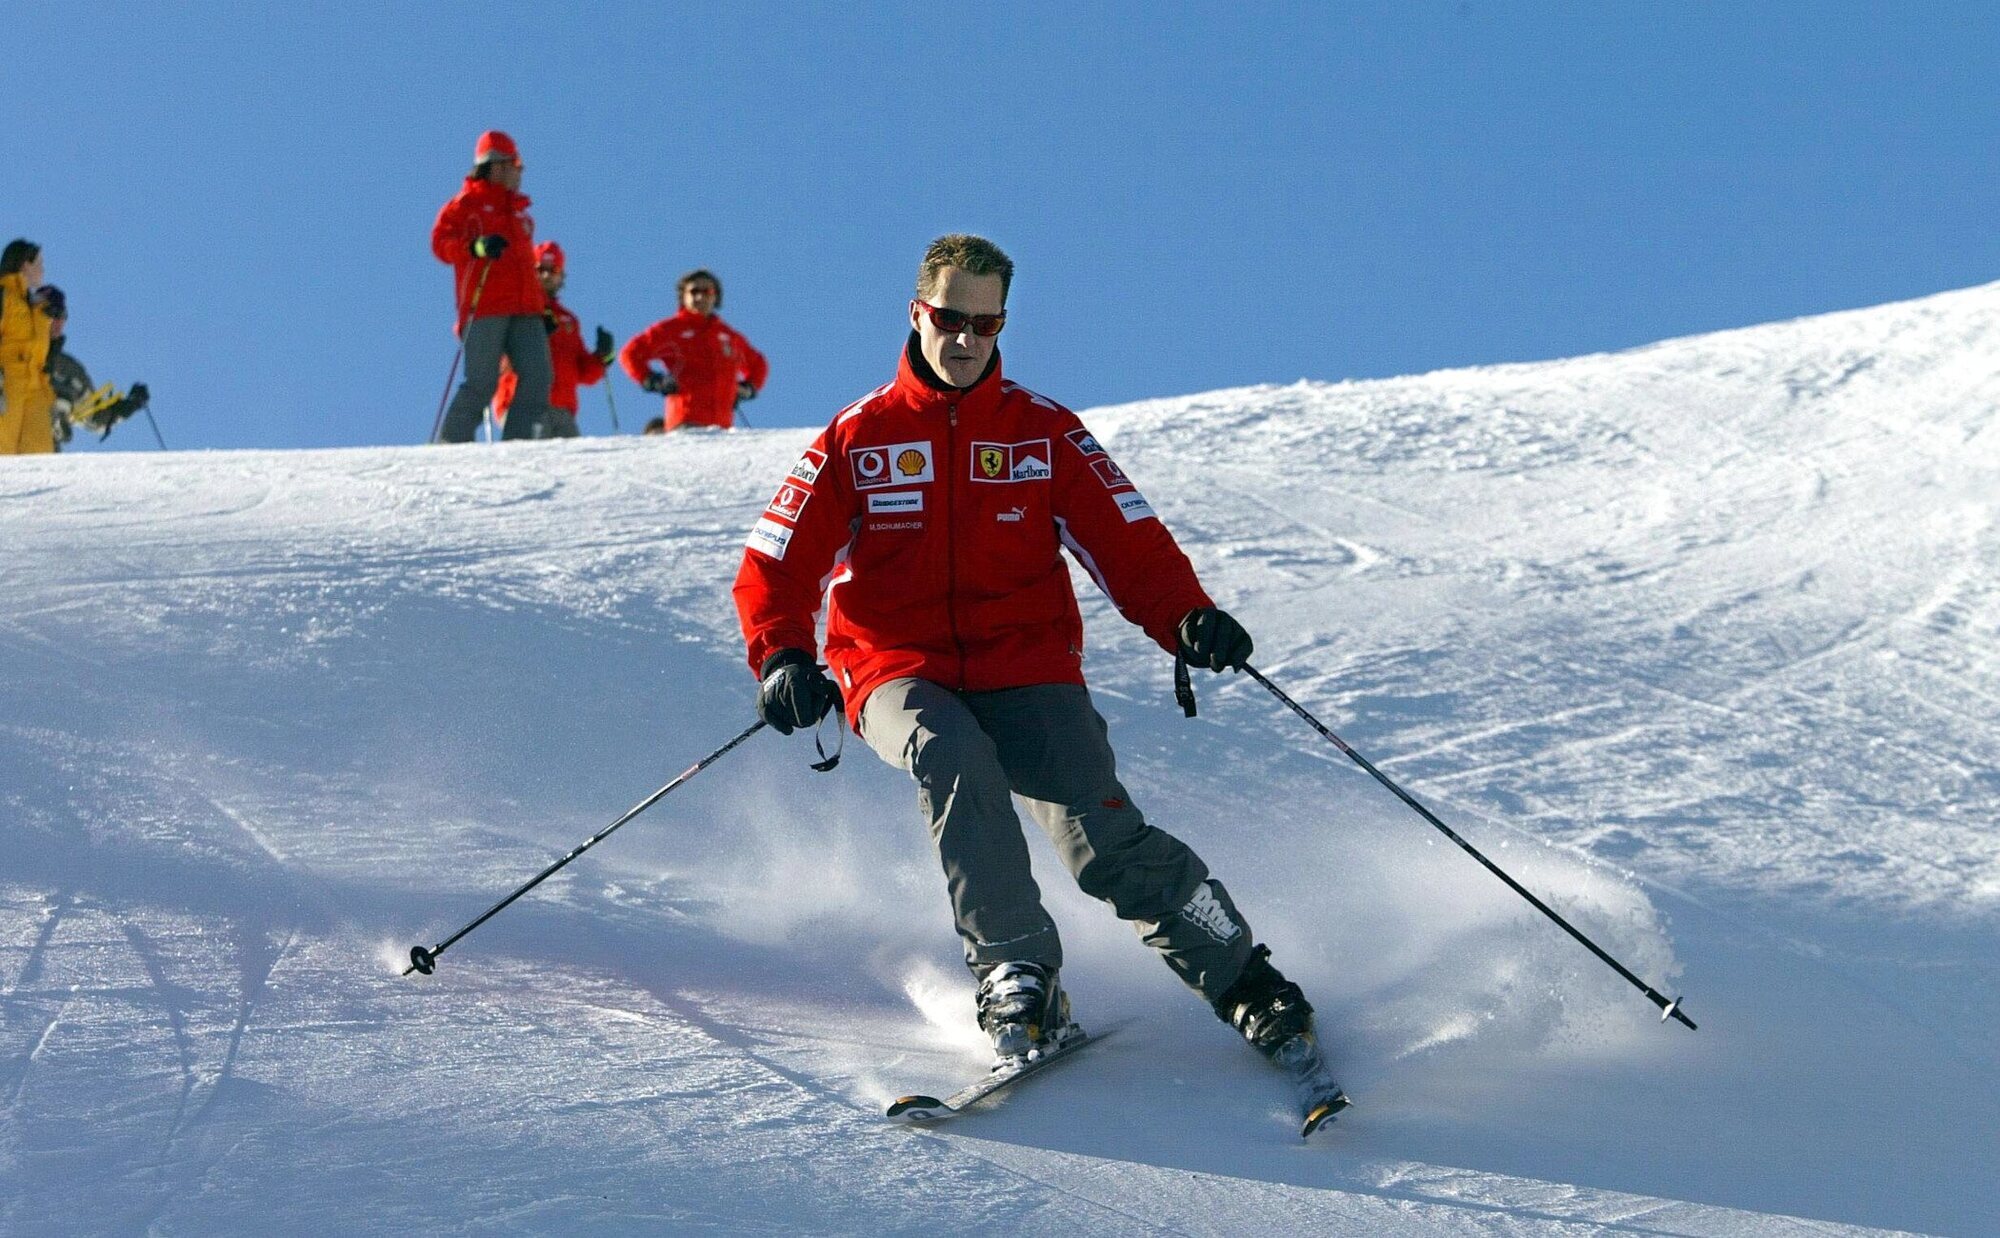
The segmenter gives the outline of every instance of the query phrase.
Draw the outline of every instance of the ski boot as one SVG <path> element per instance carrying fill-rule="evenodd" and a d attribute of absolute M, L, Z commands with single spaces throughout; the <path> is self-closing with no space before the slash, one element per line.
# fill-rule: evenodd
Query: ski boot
<path fill-rule="evenodd" d="M 1303 1112 L 1302 1136 L 1307 1136 L 1351 1103 L 1332 1075 L 1313 1030 L 1312 1007 L 1297 984 L 1287 979 L 1269 963 L 1269 947 L 1258 945 L 1237 980 L 1213 1005 L 1218 1016 L 1241 1034 L 1247 1042 L 1285 1072 L 1294 1084 Z"/>
<path fill-rule="evenodd" d="M 1073 1033 L 1068 1000 L 1060 985 L 1057 970 L 1026 962 L 1011 962 L 995 965 L 982 976 L 977 999 L 980 1026 L 992 1037 L 997 1062 L 1004 1064 L 1029 1060 L 1061 1044 Z"/>

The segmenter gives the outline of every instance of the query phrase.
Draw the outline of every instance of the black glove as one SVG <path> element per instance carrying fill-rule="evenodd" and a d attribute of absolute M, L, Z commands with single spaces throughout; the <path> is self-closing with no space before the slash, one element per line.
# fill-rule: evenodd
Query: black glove
<path fill-rule="evenodd" d="M 476 259 L 497 259 L 506 249 L 509 243 L 506 237 L 498 234 L 487 234 L 472 241 L 471 252 Z"/>
<path fill-rule="evenodd" d="M 794 648 L 778 650 L 764 661 L 758 701 L 758 715 L 779 733 L 789 735 L 795 730 L 814 727 L 829 710 L 840 704 L 839 688 L 805 651 Z"/>
<path fill-rule="evenodd" d="M 544 322 L 546 335 L 552 336 L 560 330 L 560 321 L 554 312 L 550 310 L 545 310 L 542 315 Z"/>
<path fill-rule="evenodd" d="M 599 361 L 607 365 L 611 363 L 615 355 L 615 342 L 613 336 L 601 325 L 596 328 L 594 354 Z"/>
<path fill-rule="evenodd" d="M 755 399 L 758 390 L 746 380 L 738 382 L 736 397 L 737 402 L 745 402 Z"/>
<path fill-rule="evenodd" d="M 678 391 L 678 385 L 672 374 L 648 369 L 646 378 L 640 384 L 643 390 L 662 395 L 670 395 Z"/>
<path fill-rule="evenodd" d="M 1183 618 L 1178 627 L 1179 653 L 1190 665 L 1204 667 L 1217 672 L 1227 669 L 1241 669 L 1248 661 L 1253 651 L 1253 641 L 1241 624 L 1220 608 L 1196 608 Z"/>

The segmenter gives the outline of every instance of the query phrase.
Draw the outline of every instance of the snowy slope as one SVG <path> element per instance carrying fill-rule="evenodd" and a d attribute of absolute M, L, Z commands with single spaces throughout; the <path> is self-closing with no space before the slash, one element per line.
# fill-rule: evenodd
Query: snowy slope
<path fill-rule="evenodd" d="M 1178 717 L 1164 660 L 1088 589 L 1092 677 L 1131 783 L 1154 819 L 1195 843 L 1315 1001 L 1357 1108 L 1311 1147 L 1290 1132 L 1283 1089 L 1117 923 L 1046 866 L 1081 1016 L 1120 1034 L 987 1114 L 929 1132 L 888 1127 L 877 1115 L 889 1095 L 945 1087 L 978 1067 L 966 985 L 908 785 L 855 741 L 835 774 L 807 772 L 811 744 L 762 734 L 448 953 L 433 978 L 398 977 L 408 946 L 436 941 L 747 724 L 751 691 L 726 593 L 743 536 L 807 432 L 474 447 L 0 461 L 0 1228 L 10 1233 L 610 1231 L 1509 1232 L 1834 1233 L 1848 1225 L 2000 1233 L 2000 738 L 2000 542 L 1993 477 L 2000 460 L 2000 286 L 1597 357 L 1358 384 L 1264 387 L 1098 410 L 1089 419 L 1180 536 L 1213 592 L 1252 626 L 1263 670 L 1644 977 L 1686 998 L 1701 1031 L 1659 1025 L 1654 1009 L 1247 682 L 1206 680 L 1200 719 Z"/>

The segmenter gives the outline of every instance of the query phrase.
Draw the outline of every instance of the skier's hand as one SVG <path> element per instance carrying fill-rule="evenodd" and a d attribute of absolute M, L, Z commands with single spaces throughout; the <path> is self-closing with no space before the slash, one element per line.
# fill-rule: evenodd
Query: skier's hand
<path fill-rule="evenodd" d="M 837 685 L 806 651 L 789 647 L 773 654 L 764 662 L 758 701 L 759 716 L 779 733 L 789 735 L 795 730 L 814 727 L 828 711 L 841 703 Z"/>
<path fill-rule="evenodd" d="M 1191 665 L 1204 667 L 1217 672 L 1227 669 L 1241 669 L 1248 661 L 1253 651 L 1253 641 L 1241 624 L 1220 608 L 1206 607 L 1190 611 L 1178 625 L 1179 654 Z"/>
<path fill-rule="evenodd" d="M 476 259 L 497 259 L 507 248 L 509 243 L 506 237 L 498 234 L 488 234 L 475 239 L 471 246 L 471 253 Z"/>
<path fill-rule="evenodd" d="M 738 402 L 747 402 L 753 400 L 757 394 L 757 390 L 748 380 L 738 382 L 736 398 Z"/>
<path fill-rule="evenodd" d="M 560 321 L 552 310 L 545 310 L 542 315 L 544 322 L 546 335 L 553 336 L 560 328 Z"/>
<path fill-rule="evenodd" d="M 594 344 L 594 356 L 604 364 L 609 365 L 615 357 L 615 340 L 609 331 L 600 325 L 596 328 Z"/>
<path fill-rule="evenodd" d="M 640 385 L 646 391 L 662 395 L 670 395 L 678 391 L 678 385 L 672 374 L 658 371 L 648 370 L 647 375 Z"/>

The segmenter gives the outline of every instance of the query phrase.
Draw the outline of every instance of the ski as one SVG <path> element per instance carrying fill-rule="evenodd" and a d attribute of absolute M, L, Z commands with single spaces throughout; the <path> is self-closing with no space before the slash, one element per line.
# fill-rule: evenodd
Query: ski
<path fill-rule="evenodd" d="M 943 1099 L 921 1094 L 900 1097 L 887 1107 L 886 1116 L 909 1123 L 925 1123 L 953 1117 L 1026 1077 L 1075 1054 L 1088 1044 L 1106 1038 L 1108 1030 L 1093 1037 L 1073 1022 L 1064 1030 L 1055 1046 L 1023 1060 L 997 1062 L 986 1076 Z"/>
<path fill-rule="evenodd" d="M 1302 1118 L 1301 1138 L 1308 1138 L 1352 1103 L 1336 1081 L 1313 1032 L 1304 1032 L 1281 1044 L 1271 1059 L 1292 1081 L 1301 1106 Z"/>

